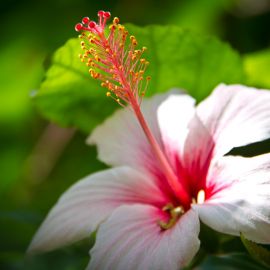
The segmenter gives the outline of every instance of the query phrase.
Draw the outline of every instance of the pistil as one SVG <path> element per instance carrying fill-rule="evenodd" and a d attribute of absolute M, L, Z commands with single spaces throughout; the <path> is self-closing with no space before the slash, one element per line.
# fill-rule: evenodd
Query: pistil
<path fill-rule="evenodd" d="M 86 52 L 79 57 L 90 67 L 89 72 L 94 79 L 98 79 L 102 81 L 101 86 L 108 88 L 107 96 L 111 97 L 122 106 L 129 104 L 132 108 L 141 126 L 152 149 L 160 164 L 168 184 L 183 207 L 189 207 L 191 201 L 190 197 L 177 177 L 170 163 L 150 129 L 140 109 L 141 100 L 144 95 L 150 79 L 149 77 L 144 77 L 145 70 L 149 63 L 142 56 L 146 49 L 144 46 L 141 50 L 134 49 L 137 45 L 137 41 L 134 36 L 130 36 L 128 44 L 127 39 L 128 33 L 124 26 L 120 25 L 118 17 L 113 19 L 113 24 L 109 26 L 109 33 L 106 38 L 104 31 L 106 22 L 110 17 L 110 12 L 98 11 L 99 23 L 91 21 L 87 17 L 82 19 L 82 23 L 77 24 L 75 28 L 78 31 L 84 30 L 91 32 L 88 36 L 83 32 L 80 37 L 85 41 L 81 42 L 82 49 Z"/>

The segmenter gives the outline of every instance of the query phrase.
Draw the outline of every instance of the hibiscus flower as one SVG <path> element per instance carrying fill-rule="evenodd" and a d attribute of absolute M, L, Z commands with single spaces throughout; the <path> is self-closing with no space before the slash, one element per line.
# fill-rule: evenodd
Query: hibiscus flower
<path fill-rule="evenodd" d="M 95 51 L 89 63 L 96 68 L 99 62 L 111 66 L 104 70 L 113 73 L 120 86 L 104 81 L 110 95 L 115 94 L 114 99 L 125 108 L 116 112 L 102 124 L 95 129 L 88 139 L 88 143 L 97 145 L 99 159 L 113 168 L 90 175 L 79 181 L 64 193 L 48 215 L 35 236 L 29 248 L 29 252 L 49 251 L 75 242 L 88 237 L 97 230 L 96 242 L 90 253 L 91 259 L 87 269 L 106 270 L 176 270 L 188 264 L 199 250 L 200 242 L 198 236 L 200 229 L 200 220 L 213 229 L 219 232 L 237 236 L 241 233 L 248 239 L 258 243 L 270 244 L 270 153 L 250 158 L 226 155 L 233 148 L 264 140 L 270 137 L 270 92 L 239 85 L 219 85 L 208 98 L 196 106 L 193 98 L 181 91 L 175 90 L 141 101 L 137 83 L 134 78 L 139 78 L 127 70 L 113 58 L 112 63 L 101 58 L 112 50 L 107 43 L 112 40 L 103 37 L 104 21 L 110 15 L 102 11 L 99 16 L 103 18 L 98 25 L 84 18 L 90 30 L 100 38 L 90 37 L 91 42 L 95 42 L 104 49 L 98 56 Z M 131 37 L 130 51 L 126 55 L 132 63 L 141 52 L 134 56 L 135 37 Z M 102 80 L 102 75 L 91 69 L 90 75 Z M 113 49 L 121 50 L 112 38 Z M 145 59 L 139 68 L 145 67 Z M 118 23 L 118 19 L 114 19 L 114 25 Z M 77 29 L 84 27 L 80 23 Z M 114 58 L 118 52 L 112 52 Z M 126 106 L 121 102 L 127 102 Z"/>
<path fill-rule="evenodd" d="M 137 120 L 129 109 L 120 110 L 93 131 L 87 142 L 97 145 L 100 160 L 114 167 L 91 175 L 72 186 L 60 199 L 51 211 L 35 236 L 29 249 L 31 252 L 48 251 L 69 244 L 87 237 L 98 228 L 96 242 L 91 252 L 91 259 L 88 269 L 146 270 L 165 269 L 176 270 L 190 262 L 199 248 L 199 219 L 208 226 L 220 232 L 239 236 L 241 232 L 246 238 L 258 243 L 270 244 L 270 153 L 250 158 L 226 155 L 232 148 L 267 139 L 270 134 L 270 112 L 268 104 L 270 100 L 270 93 L 265 90 L 260 90 L 238 85 L 219 85 L 208 98 L 195 107 L 193 98 L 181 92 L 174 91 L 164 95 L 158 95 L 142 103 L 141 108 L 160 146 L 165 152 L 179 182 L 187 194 L 189 203 L 185 205 L 172 189 L 165 176 Z"/>

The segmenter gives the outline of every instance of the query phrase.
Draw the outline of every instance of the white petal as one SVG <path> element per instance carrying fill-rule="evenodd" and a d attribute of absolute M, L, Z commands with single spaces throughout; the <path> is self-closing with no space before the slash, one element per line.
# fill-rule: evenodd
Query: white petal
<path fill-rule="evenodd" d="M 87 237 L 95 230 L 100 223 L 110 215 L 112 211 L 120 205 L 125 204 L 144 203 L 158 205 L 164 205 L 166 200 L 161 192 L 146 175 L 141 174 L 130 168 L 126 167 L 119 167 L 94 174 L 87 177 L 74 185 L 66 192 L 62 195 L 60 199 L 50 212 L 35 236 L 29 248 L 29 252 L 34 252 L 47 251 L 69 244 Z"/>
<path fill-rule="evenodd" d="M 267 154 L 252 158 L 233 157 L 229 156 L 220 159 L 218 163 L 212 166 L 208 176 L 207 189 L 212 190 L 204 204 L 198 205 L 193 205 L 193 208 L 197 210 L 202 221 L 214 229 L 223 233 L 238 235 L 241 233 L 247 238 L 258 243 L 270 244 L 270 154 Z"/>
<path fill-rule="evenodd" d="M 108 164 L 113 166 L 124 165 L 128 165 L 132 167 L 139 167 L 142 169 L 148 168 L 148 171 L 159 169 L 159 164 L 155 156 L 153 156 L 152 149 L 147 140 L 133 112 L 127 109 L 117 111 L 114 115 L 106 120 L 103 124 L 96 128 L 90 136 L 87 141 L 90 144 L 96 144 L 98 148 L 98 158 Z M 142 103 L 141 108 L 145 118 L 148 123 L 151 130 L 160 145 L 162 145 L 161 140 L 160 132 L 157 120 L 157 109 L 159 106 L 173 91 L 166 94 L 157 95 L 150 99 L 144 99 Z"/>
<path fill-rule="evenodd" d="M 184 94 L 180 95 L 171 95 L 159 106 L 158 111 L 158 122 L 160 127 L 163 143 L 165 147 L 168 156 L 173 160 L 173 156 L 182 152 L 184 148 L 184 143 L 189 130 L 188 125 L 190 121 L 194 116 L 195 112 L 195 100 L 191 97 L 187 95 Z"/>
<path fill-rule="evenodd" d="M 208 98 L 199 104 L 197 108 L 198 114 L 200 118 L 213 137 L 216 144 L 216 155 L 222 155 L 230 151 L 234 147 L 238 147 L 266 139 L 270 137 L 270 92 L 267 90 L 258 90 L 254 88 L 237 85 L 232 85 L 228 86 L 224 85 L 219 85 Z"/>
<path fill-rule="evenodd" d="M 197 214 L 192 209 L 183 215 L 175 225 L 170 229 L 163 231 L 157 223 L 157 221 L 164 218 L 164 212 L 152 206 L 144 205 L 134 205 L 132 206 L 123 206 L 115 210 L 108 220 L 101 225 L 97 235 L 96 243 L 91 252 L 91 260 L 87 269 L 92 270 L 164 270 L 176 270 L 190 262 L 198 250 L 200 242 L 198 238 L 199 230 L 199 222 Z"/>

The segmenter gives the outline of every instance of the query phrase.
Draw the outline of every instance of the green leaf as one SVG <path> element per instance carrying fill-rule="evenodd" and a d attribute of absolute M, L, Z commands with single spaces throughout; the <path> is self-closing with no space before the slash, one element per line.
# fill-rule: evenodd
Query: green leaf
<path fill-rule="evenodd" d="M 227 83 L 241 83 L 244 77 L 244 73 L 242 63 L 240 56 L 227 45 L 214 38 L 199 36 L 193 33 L 174 26 L 149 26 L 142 28 L 128 24 L 127 28 L 129 32 L 135 35 L 141 46 L 147 46 L 148 50 L 144 56 L 151 62 L 147 73 L 152 77 L 148 91 L 148 95 L 152 95 L 157 92 L 163 92 L 173 87 L 184 88 L 197 99 L 201 99 L 208 95 L 217 84 L 222 82 Z M 47 72 L 45 80 L 41 85 L 35 96 L 35 100 L 42 113 L 48 118 L 63 125 L 74 126 L 88 132 L 97 124 L 108 115 L 117 107 L 116 103 L 106 98 L 104 89 L 100 87 L 99 83 L 91 78 L 88 74 L 88 69 L 79 61 L 78 56 L 80 52 L 80 41 L 76 39 L 71 39 L 53 55 L 52 65 Z"/>
<path fill-rule="evenodd" d="M 243 243 L 247 250 L 254 259 L 266 266 L 270 267 L 270 251 L 262 246 L 255 243 L 245 238 L 243 234 L 241 232 L 240 237 Z"/>
<path fill-rule="evenodd" d="M 263 266 L 259 265 L 248 256 L 248 254 L 242 253 L 233 253 L 235 254 L 222 255 L 218 255 L 216 256 L 212 255 L 207 257 L 203 262 L 203 263 L 195 268 L 193 269 L 196 270 L 237 270 L 241 269 L 250 270 L 264 270 L 268 269 Z"/>
<path fill-rule="evenodd" d="M 247 76 L 247 83 L 258 87 L 270 89 L 270 72 L 269 68 L 270 64 L 270 49 L 269 49 L 267 50 L 266 50 L 250 54 L 247 54 L 244 58 L 244 65 Z"/>
<path fill-rule="evenodd" d="M 91 78 L 88 72 L 88 68 L 79 60 L 78 56 L 80 52 L 80 41 L 77 39 L 70 39 L 64 46 L 57 50 L 52 59 L 52 65 L 47 71 L 45 80 L 42 83 L 34 98 L 38 106 L 45 117 L 58 123 L 65 126 L 72 126 L 77 127 L 87 132 L 92 127 L 114 110 L 112 109 L 117 106 L 106 99 L 104 90 L 97 81 Z"/>
<path fill-rule="evenodd" d="M 227 83 L 239 83 L 244 81 L 244 74 L 242 61 L 239 55 L 228 45 L 213 37 L 205 37 L 177 27 L 171 26 L 149 26 L 144 28 L 140 28 L 132 25 L 128 25 L 129 32 L 135 34 L 136 38 L 144 45 L 149 48 L 146 58 L 150 60 L 149 72 L 152 78 L 148 92 L 163 92 L 173 87 L 180 87 L 186 90 L 192 95 L 200 100 L 208 95 L 216 85 L 222 82 Z"/>

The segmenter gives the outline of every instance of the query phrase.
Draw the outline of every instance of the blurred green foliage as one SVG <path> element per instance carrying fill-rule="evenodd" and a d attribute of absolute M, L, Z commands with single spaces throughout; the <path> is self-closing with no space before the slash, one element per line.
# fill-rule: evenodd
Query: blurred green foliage
<path fill-rule="evenodd" d="M 0 108 L 1 142 L 0 168 L 1 172 L 0 191 L 0 269 L 82 269 L 87 263 L 87 251 L 90 244 L 86 243 L 33 258 L 25 258 L 24 253 L 35 231 L 49 209 L 65 189 L 80 178 L 104 167 L 96 158 L 95 149 L 84 145 L 85 135 L 51 125 L 41 118 L 31 102 L 30 95 L 36 91 L 44 77 L 44 70 L 53 52 L 65 43 L 69 38 L 77 36 L 73 26 L 84 16 L 95 18 L 98 9 L 110 10 L 114 16 L 119 16 L 124 23 L 129 22 L 142 26 L 150 24 L 174 24 L 197 32 L 201 35 L 216 35 L 228 43 L 243 56 L 246 77 L 244 79 L 241 63 L 237 54 L 227 46 L 212 38 L 207 37 L 185 36 L 179 31 L 179 43 L 172 44 L 169 36 L 162 37 L 165 28 L 160 28 L 161 33 L 154 33 L 160 42 L 155 45 L 149 41 L 148 27 L 140 34 L 136 27 L 130 26 L 135 33 L 141 45 L 148 45 L 148 55 L 151 60 L 150 72 L 157 72 L 169 77 L 168 84 L 154 84 L 158 76 L 154 74 L 149 91 L 164 91 L 166 87 L 177 86 L 187 87 L 196 98 L 202 98 L 210 89 L 205 89 L 203 77 L 211 77 L 211 86 L 222 80 L 229 82 L 243 82 L 256 87 L 270 88 L 269 26 L 270 22 L 270 5 L 268 1 L 228 0 L 217 1 L 213 0 L 169 0 L 165 2 L 160 0 L 139 0 L 135 1 L 121 0 L 110 1 L 74 0 L 35 1 L 31 0 L 11 0 L 0 3 L 1 36 L 0 51 L 0 86 L 1 104 Z M 81 89 L 78 90 L 78 100 L 75 94 L 74 107 L 64 107 L 69 92 L 76 90 L 61 87 L 63 93 L 54 98 L 55 106 L 48 111 L 49 102 L 40 99 L 39 106 L 53 119 L 64 124 L 75 123 L 85 131 L 90 129 L 117 106 L 110 104 L 107 111 L 98 112 L 98 106 L 90 116 L 88 124 L 81 98 Z M 231 259 L 214 255 L 206 259 L 202 265 L 203 269 L 224 269 L 262 269 L 242 253 Z M 161 53 L 166 48 L 168 54 L 175 54 L 182 62 L 183 71 L 173 70 L 174 62 L 166 64 L 162 58 L 168 56 Z M 196 65 L 202 60 L 202 68 L 205 72 L 200 79 L 200 83 L 195 82 L 193 75 L 197 77 Z M 55 116 L 59 113 L 69 113 L 75 118 L 65 123 Z M 151 55 L 152 48 L 158 55 L 163 66 L 156 71 L 158 59 Z M 191 61 L 180 59 L 187 51 L 188 47 L 191 55 Z M 93 91 L 86 92 L 87 85 L 83 83 L 84 94 L 92 100 Z M 73 62 L 83 73 L 84 67 L 74 56 Z M 235 246 L 235 242 L 227 240 L 228 250 Z M 192 47 L 190 39 L 195 39 L 196 47 Z M 195 54 L 204 55 L 200 60 L 196 59 Z M 78 111 L 76 101 L 80 103 L 82 111 Z M 207 65 L 217 72 L 213 75 Z M 67 73 L 68 80 L 75 76 Z M 169 51 L 168 44 L 176 48 Z M 210 53 L 216 57 L 208 60 Z M 101 102 L 110 102 L 104 98 Z M 244 252 L 241 247 L 237 251 Z M 244 261 L 249 262 L 243 266 Z"/>

